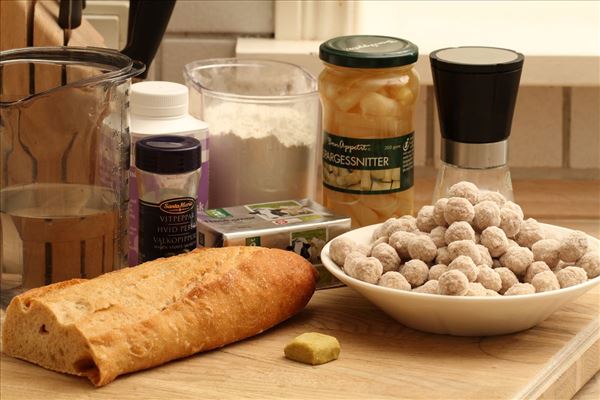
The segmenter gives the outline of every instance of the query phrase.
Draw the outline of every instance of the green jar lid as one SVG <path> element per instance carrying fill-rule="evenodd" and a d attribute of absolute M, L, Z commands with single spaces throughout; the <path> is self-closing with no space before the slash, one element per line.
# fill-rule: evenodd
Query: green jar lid
<path fill-rule="evenodd" d="M 321 44 L 319 50 L 319 55 L 320 59 L 327 63 L 343 67 L 360 68 L 380 68 L 395 67 L 412 64 L 416 62 L 418 58 L 418 47 L 414 44 L 406 40 L 398 38 L 386 36 L 356 35 L 333 38 Z"/>

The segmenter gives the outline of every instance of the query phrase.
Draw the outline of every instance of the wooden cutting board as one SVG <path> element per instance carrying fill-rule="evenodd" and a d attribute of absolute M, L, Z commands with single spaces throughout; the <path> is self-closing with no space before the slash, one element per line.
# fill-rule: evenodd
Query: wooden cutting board
<path fill-rule="evenodd" d="M 290 320 L 256 337 L 211 352 L 200 354 L 159 367 L 121 377 L 105 387 L 96 389 L 85 379 L 56 373 L 4 355 L 0 356 L 0 391 L 2 400 L 69 399 L 201 399 L 278 398 L 301 399 L 315 398 L 366 399 L 386 398 L 437 399 L 486 399 L 541 398 L 570 399 L 600 368 L 600 287 L 596 287 L 575 301 L 562 307 L 539 326 L 520 333 L 495 337 L 465 338 L 428 334 L 406 328 L 394 321 L 349 288 L 341 288 L 318 291 L 304 311 Z M 283 347 L 292 338 L 308 330 L 335 335 L 341 341 L 342 351 L 339 360 L 315 367 L 295 363 L 283 358 Z M 600 225 L 595 211 L 588 219 L 543 219 L 544 222 L 581 230 L 598 237 Z"/>
<path fill-rule="evenodd" d="M 573 303 L 562 308 L 536 328 L 516 334 L 502 336 L 465 338 L 427 334 L 406 328 L 392 320 L 349 288 L 339 288 L 317 292 L 305 310 L 287 322 L 261 335 L 218 350 L 194 356 L 149 370 L 121 377 L 106 387 L 95 389 L 86 379 L 55 373 L 3 355 L 0 361 L 2 399 L 137 399 L 170 398 L 186 399 L 265 398 L 343 398 L 370 399 L 377 398 L 468 399 L 569 398 L 600 369 L 600 332 L 599 309 L 600 287 L 596 287 Z M 342 351 L 338 361 L 315 367 L 296 363 L 283 358 L 283 346 L 294 337 L 309 330 L 334 335 L 340 340 Z"/>

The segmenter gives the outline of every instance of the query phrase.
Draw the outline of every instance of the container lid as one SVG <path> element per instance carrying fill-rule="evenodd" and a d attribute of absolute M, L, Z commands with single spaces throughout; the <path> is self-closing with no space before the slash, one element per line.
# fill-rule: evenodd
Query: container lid
<path fill-rule="evenodd" d="M 432 66 L 440 70 L 463 73 L 495 73 L 515 71 L 521 69 L 523 64 L 524 58 L 523 54 L 514 51 L 509 49 L 479 46 L 463 46 L 461 47 L 447 48 L 436 50 L 430 54 L 430 61 Z"/>
<path fill-rule="evenodd" d="M 201 145 L 199 141 L 193 137 L 169 135 L 161 135 L 157 136 L 153 136 L 139 140 L 135 146 L 135 153 L 136 167 L 144 171 L 160 174 L 174 174 L 190 172 L 199 169 L 201 162 Z"/>
<path fill-rule="evenodd" d="M 524 58 L 522 54 L 506 49 L 475 46 L 440 49 L 429 54 L 442 138 L 455 142 L 464 143 L 494 143 L 506 140 L 510 134 Z"/>
<path fill-rule="evenodd" d="M 358 35 L 352 35 L 333 38 L 325 42 L 320 45 L 319 54 L 320 59 L 327 63 L 339 66 L 355 68 L 382 68 L 395 67 L 412 64 L 416 62 L 418 58 L 418 47 L 414 44 L 406 40 L 398 38 L 386 36 Z"/>
<path fill-rule="evenodd" d="M 164 117 L 175 117 L 184 115 L 188 113 L 188 90 L 187 86 L 177 83 L 164 81 L 146 81 L 133 84 L 131 88 L 130 105 L 132 114 L 148 116 L 153 118 Z"/>
<path fill-rule="evenodd" d="M 132 140 L 136 141 L 143 137 L 147 137 L 151 135 L 181 135 L 194 137 L 201 141 L 207 138 L 208 134 L 208 126 L 205 122 L 187 114 L 176 118 L 155 118 L 145 117 L 137 115 L 131 118 L 130 125 L 130 129 Z"/>

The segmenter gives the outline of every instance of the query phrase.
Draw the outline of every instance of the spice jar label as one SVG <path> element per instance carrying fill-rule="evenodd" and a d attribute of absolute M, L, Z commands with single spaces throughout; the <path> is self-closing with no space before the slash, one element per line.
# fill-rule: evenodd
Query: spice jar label
<path fill-rule="evenodd" d="M 370 139 L 343 137 L 324 132 L 323 153 L 323 185 L 329 189 L 345 193 L 368 194 L 383 194 L 404 191 L 413 186 L 414 147 L 414 132 L 398 137 Z"/>
<path fill-rule="evenodd" d="M 196 199 L 189 197 L 180 197 L 166 200 L 159 203 L 152 203 L 140 199 L 139 253 L 140 262 L 148 261 L 161 257 L 165 257 L 196 249 L 196 218 L 197 208 Z"/>

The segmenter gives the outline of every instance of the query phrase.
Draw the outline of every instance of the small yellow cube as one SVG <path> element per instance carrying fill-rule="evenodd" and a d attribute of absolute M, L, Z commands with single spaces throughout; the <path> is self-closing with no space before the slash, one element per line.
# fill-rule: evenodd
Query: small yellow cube
<path fill-rule="evenodd" d="M 285 356 L 289 359 L 312 365 L 320 365 L 339 358 L 340 349 L 340 345 L 338 341 L 335 337 L 313 332 L 308 332 L 300 335 L 287 344 L 284 350 Z"/>

